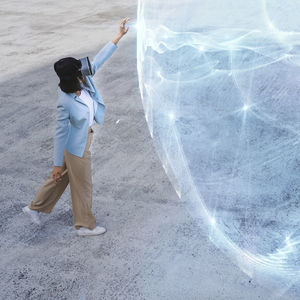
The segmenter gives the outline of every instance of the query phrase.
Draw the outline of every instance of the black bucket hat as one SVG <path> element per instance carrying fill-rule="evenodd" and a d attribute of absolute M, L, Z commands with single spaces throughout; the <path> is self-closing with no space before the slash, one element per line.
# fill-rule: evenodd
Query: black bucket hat
<path fill-rule="evenodd" d="M 81 61 L 76 59 L 72 57 L 67 57 L 59 60 L 54 64 L 54 69 L 56 73 L 60 79 L 70 80 L 74 79 L 78 76 L 82 76 L 80 70 L 82 66 L 82 65 Z"/>

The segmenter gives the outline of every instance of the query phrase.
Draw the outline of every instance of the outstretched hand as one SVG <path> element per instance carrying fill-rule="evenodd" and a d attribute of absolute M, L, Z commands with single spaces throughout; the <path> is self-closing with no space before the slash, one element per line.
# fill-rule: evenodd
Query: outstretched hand
<path fill-rule="evenodd" d="M 125 18 L 121 21 L 120 26 L 120 34 L 123 35 L 124 35 L 128 32 L 129 28 L 128 25 L 126 28 L 126 23 L 131 19 L 129 18 Z"/>
<path fill-rule="evenodd" d="M 115 45 L 117 45 L 120 39 L 128 32 L 129 28 L 126 24 L 130 19 L 131 18 L 125 18 L 121 21 L 119 31 L 118 33 L 112 41 Z"/>

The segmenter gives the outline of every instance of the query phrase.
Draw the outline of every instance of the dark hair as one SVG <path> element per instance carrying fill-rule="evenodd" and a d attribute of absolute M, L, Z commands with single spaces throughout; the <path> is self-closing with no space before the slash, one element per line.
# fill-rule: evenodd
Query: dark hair
<path fill-rule="evenodd" d="M 77 91 L 81 91 L 82 89 L 82 87 L 77 77 L 79 77 L 83 82 L 85 86 L 87 84 L 82 76 L 74 76 L 74 78 L 66 79 L 61 78 L 59 83 L 58 85 L 62 91 L 63 91 L 66 93 L 74 93 Z"/>
<path fill-rule="evenodd" d="M 76 59 L 72 57 L 67 57 L 61 59 L 54 64 L 54 69 L 60 79 L 60 81 L 58 85 L 64 93 L 74 93 L 77 91 L 81 91 L 82 87 L 77 77 L 79 77 L 82 81 L 85 86 L 87 86 L 86 80 L 85 79 L 82 75 L 79 70 L 81 67 L 81 61 Z"/>

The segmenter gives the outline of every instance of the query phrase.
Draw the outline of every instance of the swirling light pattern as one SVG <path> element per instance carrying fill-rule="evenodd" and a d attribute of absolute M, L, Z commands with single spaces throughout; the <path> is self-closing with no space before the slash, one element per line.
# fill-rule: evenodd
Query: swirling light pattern
<path fill-rule="evenodd" d="M 245 272 L 279 288 L 276 293 L 284 293 L 286 289 L 297 286 L 300 275 L 300 149 L 299 145 L 300 127 L 300 34 L 299 1 L 260 0 L 244 1 L 214 0 L 161 1 L 157 0 L 140 0 L 138 6 L 137 37 L 137 59 L 140 90 L 146 118 L 153 141 L 164 168 L 181 200 L 185 202 L 191 213 L 202 222 L 213 242 L 230 256 Z"/>

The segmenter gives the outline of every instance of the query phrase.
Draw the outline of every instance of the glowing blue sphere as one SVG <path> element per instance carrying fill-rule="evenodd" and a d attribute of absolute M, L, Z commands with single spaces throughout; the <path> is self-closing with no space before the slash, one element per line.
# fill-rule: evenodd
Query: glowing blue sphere
<path fill-rule="evenodd" d="M 172 0 L 140 0 L 138 10 L 138 40 L 137 45 L 139 84 L 146 117 L 151 135 L 162 163 L 181 200 L 185 202 L 191 213 L 200 220 L 213 242 L 227 253 L 248 275 L 280 279 L 283 287 L 287 287 L 287 282 L 294 284 L 300 277 L 300 123 L 300 2 L 275 0 L 269 1 L 190 0 L 186 1 Z"/>

